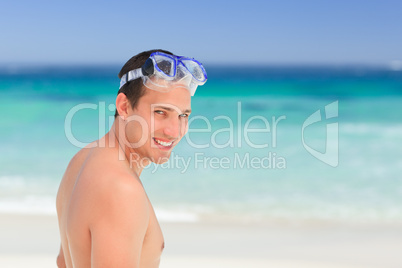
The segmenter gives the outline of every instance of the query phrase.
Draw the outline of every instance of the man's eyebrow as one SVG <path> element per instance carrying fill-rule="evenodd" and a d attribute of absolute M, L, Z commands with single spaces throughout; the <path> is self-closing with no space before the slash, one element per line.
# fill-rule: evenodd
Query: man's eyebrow
<path fill-rule="evenodd" d="M 169 111 L 174 111 L 176 110 L 170 107 L 164 106 L 158 105 L 160 106 L 154 106 L 154 110 L 156 108 L 163 109 Z M 187 109 L 182 113 L 191 113 L 191 109 Z"/>

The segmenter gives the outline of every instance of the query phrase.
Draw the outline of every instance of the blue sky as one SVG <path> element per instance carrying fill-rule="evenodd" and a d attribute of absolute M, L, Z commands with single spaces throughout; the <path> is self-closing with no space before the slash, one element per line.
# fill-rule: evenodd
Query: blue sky
<path fill-rule="evenodd" d="M 18 1 L 1 1 L 0 6 L 0 64 L 17 63 L 52 63 L 73 64 L 78 63 L 95 64 L 102 63 L 121 64 L 138 52 L 153 48 L 162 48 L 170 50 L 176 54 L 194 57 L 205 63 L 266 64 L 387 64 L 393 61 L 402 61 L 402 1 L 365 1 L 359 0 L 315 1 L 217 1 L 167 1 L 159 3 L 155 1 L 36 1 L 20 0 Z"/>

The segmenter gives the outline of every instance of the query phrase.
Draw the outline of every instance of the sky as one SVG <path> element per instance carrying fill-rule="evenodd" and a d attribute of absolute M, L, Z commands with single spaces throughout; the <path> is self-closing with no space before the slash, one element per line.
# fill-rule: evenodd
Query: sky
<path fill-rule="evenodd" d="M 122 64 L 132 56 L 142 51 L 155 48 L 167 49 L 178 55 L 194 57 L 204 63 L 223 64 L 373 64 L 402 64 L 402 1 L 398 0 L 342 0 L 334 1 L 316 0 L 294 1 L 285 0 L 247 1 L 221 1 L 217 0 L 193 1 L 93 1 L 18 0 L 20 1 L 1 1 L 0 6 L 0 64 Z"/>

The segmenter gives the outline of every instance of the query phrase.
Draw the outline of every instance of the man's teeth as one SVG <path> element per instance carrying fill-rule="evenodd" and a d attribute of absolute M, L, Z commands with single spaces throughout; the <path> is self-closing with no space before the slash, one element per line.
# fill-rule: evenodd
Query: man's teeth
<path fill-rule="evenodd" d="M 163 146 L 167 146 L 165 147 L 170 146 L 171 146 L 173 142 L 164 142 L 157 139 L 154 139 L 157 143 Z"/>

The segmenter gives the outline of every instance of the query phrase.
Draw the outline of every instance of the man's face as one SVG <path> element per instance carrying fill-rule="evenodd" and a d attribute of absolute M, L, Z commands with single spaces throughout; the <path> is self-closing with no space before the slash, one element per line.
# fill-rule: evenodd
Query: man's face
<path fill-rule="evenodd" d="M 127 119 L 127 125 L 125 129 L 127 141 L 131 143 L 131 153 L 136 155 L 131 159 L 142 158 L 149 158 L 152 162 L 159 163 L 166 162 L 170 156 L 172 150 L 178 143 L 186 133 L 188 129 L 188 117 L 191 112 L 191 97 L 189 92 L 186 88 L 173 86 L 169 92 L 162 92 L 146 89 L 146 94 L 141 97 L 135 109 L 130 109 L 130 113 Z"/>

